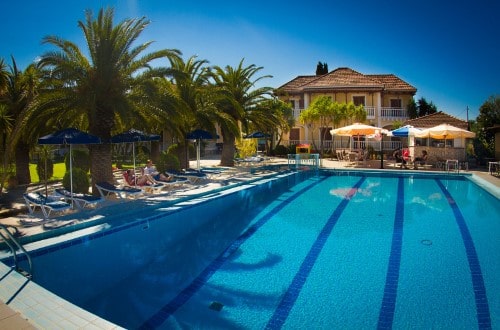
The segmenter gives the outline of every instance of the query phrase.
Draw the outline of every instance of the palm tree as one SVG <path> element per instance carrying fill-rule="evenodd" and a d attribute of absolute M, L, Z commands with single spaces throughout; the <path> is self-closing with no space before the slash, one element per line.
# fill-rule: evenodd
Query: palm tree
<path fill-rule="evenodd" d="M 223 146 L 221 158 L 221 166 L 234 166 L 234 158 L 236 138 L 241 136 L 241 124 L 249 128 L 249 123 L 252 119 L 248 115 L 259 103 L 265 100 L 267 96 L 271 95 L 272 87 L 266 87 L 256 88 L 256 83 L 263 79 L 272 76 L 261 76 L 252 81 L 253 77 L 264 68 L 251 65 L 247 67 L 243 67 L 243 58 L 236 69 L 227 65 L 224 69 L 215 65 L 213 77 L 218 94 L 217 99 L 217 108 L 219 112 L 226 115 L 227 120 L 219 122 L 220 127 L 223 140 Z"/>
<path fill-rule="evenodd" d="M 147 42 L 135 47 L 131 47 L 150 22 L 143 17 L 139 19 L 127 19 L 114 26 L 113 20 L 114 10 L 109 8 L 100 10 L 95 20 L 91 11 L 86 11 L 86 20 L 78 23 L 84 34 L 90 58 L 86 58 L 76 44 L 53 36 L 44 37 L 44 43 L 56 46 L 59 50 L 43 54 L 39 65 L 51 71 L 53 90 L 43 107 L 50 111 L 61 112 L 62 116 L 73 119 L 92 134 L 100 137 L 102 141 L 109 141 L 118 118 L 122 117 L 124 122 L 130 117 L 140 113 L 139 108 L 149 108 L 150 104 L 156 102 L 155 98 L 140 97 L 150 84 L 153 77 L 160 77 L 166 74 L 166 68 L 152 68 L 149 63 L 156 59 L 180 56 L 179 50 L 162 50 L 143 55 L 152 42 Z M 90 147 L 92 182 L 112 181 L 111 143 L 98 144 Z"/>
<path fill-rule="evenodd" d="M 40 79 L 40 75 L 34 64 L 29 65 L 23 72 L 19 70 L 13 57 L 12 59 L 12 65 L 8 71 L 6 76 L 4 92 L 0 94 L 0 99 L 2 118 L 2 138 L 3 164 L 3 174 L 6 175 L 6 170 L 10 163 L 12 156 L 15 156 L 16 176 L 18 183 L 23 184 L 27 184 L 31 182 L 29 167 L 29 152 L 33 137 L 30 133 L 34 131 L 28 128 L 28 124 L 32 126 L 36 124 L 29 121 L 30 115 L 34 108 L 36 101 Z"/>
<path fill-rule="evenodd" d="M 211 100 L 211 89 L 209 85 L 209 69 L 206 65 L 209 61 L 196 59 L 196 56 L 192 56 L 186 61 L 180 58 L 175 58 L 171 59 L 171 65 L 173 81 L 173 88 L 178 101 L 176 106 L 178 115 L 175 123 L 177 129 L 171 131 L 179 143 L 178 154 L 182 169 L 188 167 L 188 150 L 185 138 L 186 134 L 192 130 L 198 128 L 202 128 L 215 133 L 215 124 L 217 120 L 213 102 Z"/>

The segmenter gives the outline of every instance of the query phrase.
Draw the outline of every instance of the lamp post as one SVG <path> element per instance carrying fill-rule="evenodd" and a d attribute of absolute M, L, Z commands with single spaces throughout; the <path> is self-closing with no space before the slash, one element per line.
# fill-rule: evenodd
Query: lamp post
<path fill-rule="evenodd" d="M 381 161 L 380 165 L 380 169 L 383 169 L 383 156 L 382 139 L 382 135 L 380 131 L 381 130 L 376 130 L 375 133 L 374 138 L 375 140 L 380 142 L 380 161 Z"/>

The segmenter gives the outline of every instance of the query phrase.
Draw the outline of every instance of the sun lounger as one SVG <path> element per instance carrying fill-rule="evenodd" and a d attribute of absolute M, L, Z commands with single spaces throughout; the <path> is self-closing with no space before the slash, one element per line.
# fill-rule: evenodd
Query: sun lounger
<path fill-rule="evenodd" d="M 166 186 L 170 186 L 174 187 L 176 186 L 180 186 L 186 183 L 190 183 L 191 182 L 188 178 L 184 177 L 171 177 L 173 178 L 169 181 L 162 181 L 160 182 Z"/>
<path fill-rule="evenodd" d="M 52 212 L 62 212 L 71 208 L 71 204 L 63 201 L 51 199 L 40 193 L 35 192 L 33 193 L 27 193 L 23 194 L 28 210 L 30 215 L 34 215 L 37 207 L 41 209 L 44 219 L 47 220 Z"/>
<path fill-rule="evenodd" d="M 208 179 L 208 175 L 204 173 L 192 170 L 190 171 L 167 170 L 166 172 L 169 176 L 173 176 L 175 178 L 183 178 L 187 179 L 192 183 L 196 183 L 202 181 L 204 181 Z"/>
<path fill-rule="evenodd" d="M 121 199 L 123 199 L 129 196 L 136 197 L 144 192 L 140 189 L 126 186 L 122 187 L 118 187 L 114 185 L 107 182 L 99 182 L 101 183 L 96 183 L 96 186 L 100 194 L 103 198 L 113 193 Z"/>
<path fill-rule="evenodd" d="M 138 184 L 135 186 L 131 185 L 128 180 L 126 172 L 124 172 L 123 175 L 123 182 L 125 187 L 129 187 L 134 188 L 141 189 L 146 193 L 151 193 L 151 194 L 160 192 L 162 189 L 166 187 L 166 186 L 162 180 L 162 182 L 158 182 L 154 184 L 144 184 L 140 185 Z"/>
<path fill-rule="evenodd" d="M 104 201 L 104 197 L 100 196 L 94 196 L 89 194 L 73 193 L 73 194 L 69 191 L 65 189 L 59 188 L 55 189 L 55 193 L 60 196 L 67 201 L 73 200 L 75 204 L 79 209 L 83 209 L 88 206 L 95 206 Z"/>

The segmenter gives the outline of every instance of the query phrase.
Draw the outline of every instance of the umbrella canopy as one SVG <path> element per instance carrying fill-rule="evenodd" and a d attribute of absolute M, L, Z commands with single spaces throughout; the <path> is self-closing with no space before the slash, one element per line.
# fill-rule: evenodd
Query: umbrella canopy
<path fill-rule="evenodd" d="M 331 135 L 368 135 L 375 134 L 377 130 L 382 133 L 382 128 L 377 127 L 359 123 L 354 123 L 354 124 L 339 128 L 330 130 Z"/>
<path fill-rule="evenodd" d="M 205 139 L 211 139 L 218 138 L 218 135 L 215 135 L 215 137 L 209 132 L 204 130 L 198 129 L 195 130 L 186 134 L 186 139 L 192 140 Z"/>
<path fill-rule="evenodd" d="M 405 125 L 407 126 L 404 126 L 389 132 L 388 135 L 391 136 L 399 137 L 403 137 L 416 136 L 414 135 L 421 133 L 419 132 L 423 131 L 410 125 Z"/>
<path fill-rule="evenodd" d="M 452 138 L 450 139 L 459 138 L 474 138 L 476 133 L 469 131 L 447 124 L 442 124 L 437 126 L 425 129 L 414 135 L 417 137 L 430 137 L 436 139 L 445 139 Z"/>
<path fill-rule="evenodd" d="M 186 134 L 186 139 L 193 140 L 197 140 L 197 170 L 200 170 L 200 153 L 201 144 L 198 140 L 208 139 L 212 139 L 220 137 L 216 134 L 215 137 L 209 132 L 204 130 L 198 129 L 195 130 Z"/>
<path fill-rule="evenodd" d="M 159 141 L 160 139 L 160 135 L 152 134 L 148 134 L 136 129 L 131 129 L 127 131 L 116 135 L 115 135 L 111 138 L 111 142 L 114 143 L 132 143 L 136 142 L 155 141 Z"/>
<path fill-rule="evenodd" d="M 52 145 L 56 145 L 69 144 L 67 145 L 76 144 L 97 144 L 101 142 L 100 138 L 74 128 L 67 128 L 50 134 L 39 138 L 38 141 L 39 144 Z"/>
<path fill-rule="evenodd" d="M 150 134 L 145 133 L 139 130 L 133 129 L 129 130 L 116 135 L 112 136 L 111 141 L 113 143 L 132 143 L 133 155 L 133 162 L 134 174 L 135 172 L 136 165 L 135 160 L 135 142 L 139 142 L 158 141 L 160 140 L 160 135 Z"/>
<path fill-rule="evenodd" d="M 44 145 L 62 145 L 64 144 L 69 145 L 70 165 L 70 186 L 71 194 L 73 194 L 72 161 L 72 150 L 71 146 L 74 144 L 97 144 L 102 142 L 99 137 L 92 135 L 74 128 L 67 128 L 50 134 L 39 138 L 37 143 Z"/>
<path fill-rule="evenodd" d="M 258 138 L 256 139 L 269 138 L 270 136 L 271 135 L 258 131 L 256 131 L 244 136 L 245 139 L 250 138 Z"/>

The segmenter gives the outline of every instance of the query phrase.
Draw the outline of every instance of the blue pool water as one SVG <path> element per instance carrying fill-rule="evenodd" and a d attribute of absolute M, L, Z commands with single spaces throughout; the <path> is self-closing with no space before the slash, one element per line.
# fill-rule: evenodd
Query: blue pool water
<path fill-rule="evenodd" d="M 109 230 L 34 253 L 35 282 L 76 304 L 125 328 L 203 329 L 293 329 L 436 328 L 453 329 L 500 328 L 500 204 L 498 200 L 465 177 L 409 174 L 320 171 L 317 175 L 301 173 L 242 187 L 222 196 L 180 208 L 168 207 L 142 210 L 138 220 Z"/>

